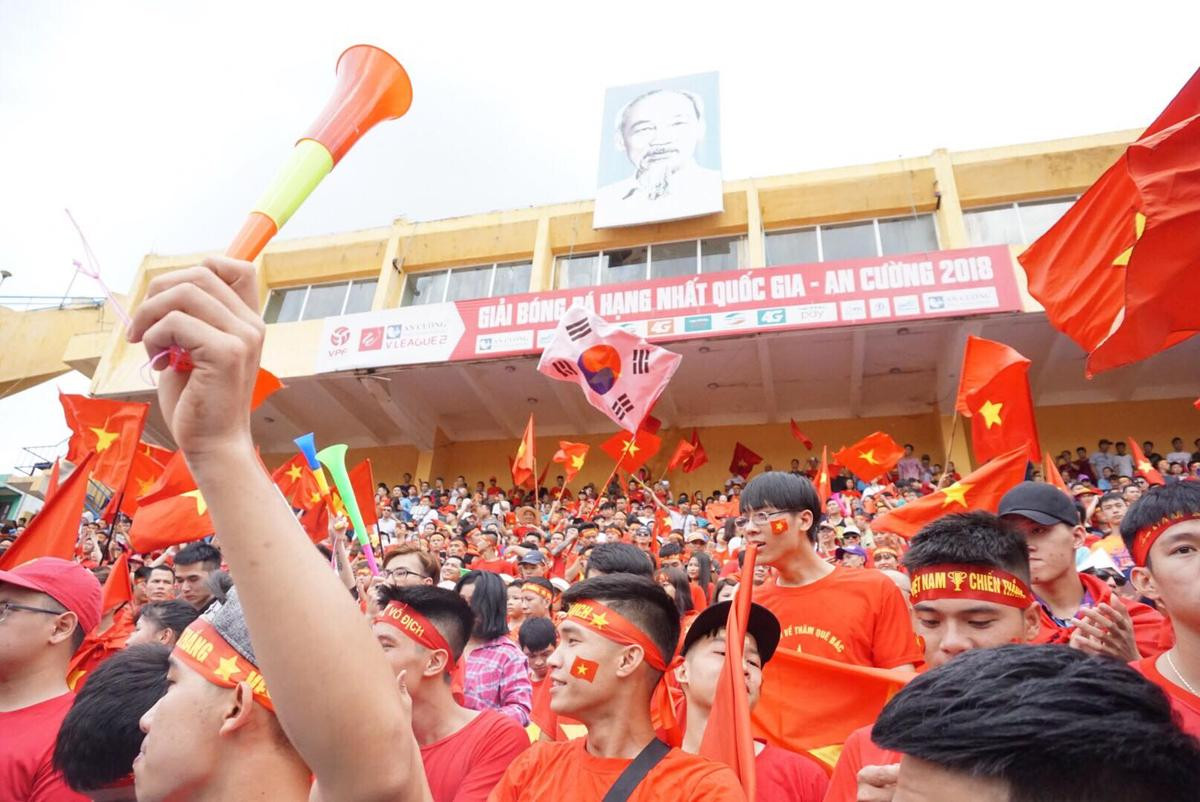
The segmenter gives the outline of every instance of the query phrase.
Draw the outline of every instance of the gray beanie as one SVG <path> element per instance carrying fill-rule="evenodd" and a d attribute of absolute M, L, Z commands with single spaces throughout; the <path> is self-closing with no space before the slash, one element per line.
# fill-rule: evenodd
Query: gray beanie
<path fill-rule="evenodd" d="M 209 622 L 232 648 L 252 664 L 257 665 L 255 655 L 236 588 L 230 588 L 223 601 L 215 603 L 202 617 Z"/>

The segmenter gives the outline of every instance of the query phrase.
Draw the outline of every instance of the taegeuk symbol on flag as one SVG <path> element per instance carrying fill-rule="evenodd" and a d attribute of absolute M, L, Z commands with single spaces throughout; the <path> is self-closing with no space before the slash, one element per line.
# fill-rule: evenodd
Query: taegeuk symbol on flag
<path fill-rule="evenodd" d="M 583 391 L 589 402 L 625 430 L 635 431 L 651 409 L 678 367 L 682 357 L 663 348 L 651 345 L 639 337 L 607 322 L 582 306 L 571 306 L 559 322 L 552 341 L 542 354 L 538 367 L 538 371 L 556 380 L 575 382 Z"/>

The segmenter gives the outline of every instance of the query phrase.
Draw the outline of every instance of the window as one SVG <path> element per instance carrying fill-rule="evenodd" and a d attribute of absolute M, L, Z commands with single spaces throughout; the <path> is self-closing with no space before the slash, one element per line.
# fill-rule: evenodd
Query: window
<path fill-rule="evenodd" d="M 557 258 L 557 285 L 560 290 L 654 279 L 672 278 L 742 268 L 745 262 L 746 238 L 739 236 L 654 244 L 613 250 L 596 253 L 574 254 Z"/>
<path fill-rule="evenodd" d="M 765 249 L 767 266 L 775 266 L 878 257 L 901 253 L 913 253 L 936 250 L 938 246 L 936 229 L 931 213 L 890 219 L 876 219 L 790 230 L 766 232 Z"/>
<path fill-rule="evenodd" d="M 1076 200 L 1072 198 L 1010 203 L 1002 206 L 964 210 L 964 220 L 971 245 L 1020 244 L 1031 243 L 1047 231 L 1070 207 Z"/>
<path fill-rule="evenodd" d="M 377 284 L 376 278 L 342 282 L 281 288 L 272 290 L 268 298 L 263 317 L 266 323 L 279 323 L 318 319 L 334 316 L 370 311 Z"/>
<path fill-rule="evenodd" d="M 532 273 L 532 262 L 502 263 L 428 271 L 408 274 L 401 302 L 402 306 L 420 305 L 448 301 L 461 301 L 528 292 Z"/>

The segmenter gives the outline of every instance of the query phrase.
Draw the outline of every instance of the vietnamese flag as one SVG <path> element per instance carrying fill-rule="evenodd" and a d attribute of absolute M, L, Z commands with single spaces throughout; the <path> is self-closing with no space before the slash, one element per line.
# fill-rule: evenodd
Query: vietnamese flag
<path fill-rule="evenodd" d="M 1007 345 L 969 335 L 965 348 L 955 410 L 972 421 L 972 443 L 976 459 L 985 462 L 1022 444 L 1026 445 L 1028 460 L 1036 464 L 1041 455 L 1028 376 L 1029 360 Z"/>
<path fill-rule="evenodd" d="M 214 533 L 214 527 L 207 511 L 207 505 L 187 467 L 181 452 L 176 452 L 165 467 L 163 473 L 146 494 L 138 499 L 139 507 L 130 531 L 130 542 L 136 552 L 145 553 L 196 540 Z"/>
<path fill-rule="evenodd" d="M 138 452 L 152 459 L 161 466 L 165 466 L 168 460 L 170 459 L 174 452 L 168 449 L 153 445 L 143 441 L 139 443 Z"/>
<path fill-rule="evenodd" d="M 691 439 L 690 444 L 692 448 L 690 455 L 684 458 L 680 466 L 685 474 L 696 470 L 708 462 L 707 454 L 698 436 L 698 430 L 694 428 Z"/>
<path fill-rule="evenodd" d="M 869 482 L 892 469 L 904 454 L 904 449 L 884 432 L 874 432 L 851 446 L 843 448 L 834 454 L 834 459 L 864 481 Z"/>
<path fill-rule="evenodd" d="M 105 613 L 124 603 L 133 603 L 130 573 L 128 565 L 128 552 L 123 551 L 112 567 L 109 576 L 102 589 L 101 611 Z"/>
<path fill-rule="evenodd" d="M 515 457 L 510 466 L 514 486 L 520 488 L 528 488 L 536 491 L 535 476 L 535 456 L 534 419 L 531 413 Z"/>
<path fill-rule="evenodd" d="M 1127 438 L 1133 458 L 1135 475 L 1142 475 L 1150 485 L 1166 485 L 1165 480 L 1161 473 L 1151 464 L 1134 438 Z"/>
<path fill-rule="evenodd" d="M 1052 325 L 1073 339 L 1088 355 L 1086 371 L 1090 375 L 1134 362 L 1177 344 L 1200 329 L 1200 242 L 1200 74 L 1199 70 L 1151 125 L 1049 231 L 1018 257 L 1028 276 L 1029 291 L 1043 306 Z"/>
<path fill-rule="evenodd" d="M 801 442 L 808 450 L 812 450 L 813 446 L 813 442 L 800 429 L 794 419 L 790 419 L 790 431 L 793 438 Z"/>
<path fill-rule="evenodd" d="M 739 442 L 736 442 L 734 451 L 729 468 L 730 473 L 747 479 L 754 466 L 762 462 L 763 458 Z"/>
<path fill-rule="evenodd" d="M 910 538 L 925 525 L 947 514 L 977 510 L 995 512 L 1004 493 L 1025 479 L 1028 457 L 1028 448 L 1023 444 L 1017 448 L 990 461 L 953 484 L 902 506 L 874 519 L 870 528 L 876 532 L 889 532 Z"/>
<path fill-rule="evenodd" d="M 564 465 L 564 481 L 569 484 L 585 464 L 585 460 L 590 448 L 589 444 L 566 441 L 559 441 L 559 449 L 554 455 L 551 461 Z"/>
<path fill-rule="evenodd" d="M 72 430 L 67 459 L 77 465 L 86 453 L 93 451 L 99 455 L 92 470 L 92 478 L 114 490 L 123 487 L 134 454 L 137 448 L 150 406 L 146 403 L 121 402 L 60 393 L 59 397 L 68 427 Z"/>
<path fill-rule="evenodd" d="M 48 502 L 52 496 L 57 491 L 60 481 L 61 459 L 56 458 L 47 481 L 47 485 L 43 495 L 43 503 Z"/>
<path fill-rule="evenodd" d="M 368 530 L 368 535 L 372 535 L 375 531 L 378 521 L 375 498 L 375 485 L 369 457 L 359 463 L 348 472 L 351 486 L 363 520 L 364 525 Z M 371 541 L 377 541 L 377 534 L 375 534 Z"/>
<path fill-rule="evenodd" d="M 95 452 L 89 452 L 33 518 L 26 529 L 0 557 L 0 570 L 8 570 L 38 557 L 56 557 L 69 560 L 73 559 L 86 499 L 92 467 L 97 458 Z"/>
<path fill-rule="evenodd" d="M 744 665 L 744 643 L 750 615 L 757 547 L 751 543 L 747 548 L 737 591 L 728 613 L 725 638 L 725 655 L 714 691 L 712 707 L 700 746 L 699 754 L 711 760 L 725 763 L 737 774 L 747 800 L 754 800 L 756 787 L 755 762 L 756 754 Z"/>
<path fill-rule="evenodd" d="M 147 454 L 144 448 L 138 448 L 133 455 L 124 486 L 114 492 L 105 513 L 105 520 L 114 521 L 117 511 L 132 518 L 138 507 L 138 497 L 145 495 L 163 473 L 163 464 Z M 171 452 L 167 451 L 168 459 Z"/>
<path fill-rule="evenodd" d="M 307 466 L 307 462 L 303 454 L 298 454 L 280 465 L 270 476 L 292 508 L 308 510 L 320 504 L 322 499 L 317 481 L 311 470 Z"/>
<path fill-rule="evenodd" d="M 1070 491 L 1061 474 L 1054 459 L 1048 450 L 1043 455 L 1043 477 L 1046 482 L 1055 486 L 1068 495 L 1071 495 Z"/>
<path fill-rule="evenodd" d="M 632 436 L 627 432 L 619 432 L 600 445 L 601 449 L 616 461 L 618 469 L 633 474 L 658 452 L 661 446 L 661 438 L 640 428 Z"/>
<path fill-rule="evenodd" d="M 826 503 L 832 494 L 827 451 L 827 446 L 823 446 L 821 460 L 818 474 L 815 485 L 820 502 L 823 510 Z"/>
<path fill-rule="evenodd" d="M 684 465 L 692 456 L 695 452 L 695 447 L 692 443 L 685 439 L 680 439 L 668 463 L 667 469 L 670 471 L 678 469 Z"/>
<path fill-rule="evenodd" d="M 915 675 L 903 672 L 840 662 L 779 647 L 764 669 L 761 698 L 752 713 L 755 731 L 770 743 L 800 753 L 807 753 L 824 763 L 828 771 L 832 771 L 842 744 L 851 732 L 874 721 L 888 700 Z"/>

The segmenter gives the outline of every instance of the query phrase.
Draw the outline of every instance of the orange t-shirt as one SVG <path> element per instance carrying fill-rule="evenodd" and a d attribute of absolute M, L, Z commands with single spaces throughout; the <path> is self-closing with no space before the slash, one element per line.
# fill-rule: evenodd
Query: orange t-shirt
<path fill-rule="evenodd" d="M 706 609 L 709 604 L 703 590 L 700 585 L 694 582 L 689 582 L 694 611 L 701 611 Z"/>
<path fill-rule="evenodd" d="M 541 801 L 551 799 L 561 802 L 600 802 L 631 760 L 593 757 L 586 749 L 587 737 L 563 743 L 538 742 L 515 759 L 489 797 L 489 802 Z M 725 765 L 673 748 L 647 775 L 628 798 L 628 802 L 658 802 L 669 799 L 673 802 L 745 802 L 745 796 L 733 771 Z"/>
<path fill-rule="evenodd" d="M 1192 694 L 1165 678 L 1158 669 L 1156 664 L 1159 655 L 1130 663 L 1130 666 L 1163 690 L 1166 694 L 1183 730 L 1194 737 L 1200 738 L 1200 697 Z"/>
<path fill-rule="evenodd" d="M 831 778 L 823 802 L 855 802 L 858 798 L 858 788 L 857 773 L 866 766 L 891 765 L 899 763 L 902 757 L 901 753 L 883 749 L 874 744 L 870 737 L 872 724 L 853 731 L 846 739 Z"/>
<path fill-rule="evenodd" d="M 906 664 L 920 665 L 925 658 L 916 638 L 908 609 L 898 587 L 886 576 L 878 571 L 835 567 L 834 571 L 816 582 L 800 587 L 782 587 L 771 582 L 755 588 L 754 600 L 775 614 L 782 628 L 780 647 L 847 663 L 882 668 L 893 668 Z"/>

